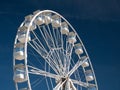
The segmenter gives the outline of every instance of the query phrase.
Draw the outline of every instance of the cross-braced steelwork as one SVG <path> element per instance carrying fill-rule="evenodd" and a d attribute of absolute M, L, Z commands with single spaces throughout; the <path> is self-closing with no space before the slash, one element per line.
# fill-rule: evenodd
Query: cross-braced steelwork
<path fill-rule="evenodd" d="M 14 74 L 14 80 L 16 88 L 16 90 L 67 90 L 98 90 L 96 79 L 92 66 L 90 59 L 82 42 L 80 38 L 77 33 L 67 20 L 59 14 L 53 11 L 49 10 L 45 10 L 41 11 L 38 10 L 25 17 L 25 19 L 18 29 L 14 45 L 14 51 L 13 55 L 14 59 L 13 58 Z"/>

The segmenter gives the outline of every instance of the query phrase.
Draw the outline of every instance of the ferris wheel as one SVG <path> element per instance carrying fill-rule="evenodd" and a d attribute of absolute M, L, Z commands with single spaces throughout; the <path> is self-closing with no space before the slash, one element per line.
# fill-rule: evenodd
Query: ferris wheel
<path fill-rule="evenodd" d="M 98 90 L 98 88 L 95 75 L 91 64 L 90 59 L 82 42 L 80 38 L 75 30 L 67 20 L 62 16 L 56 12 L 49 10 L 44 10 L 42 11 L 38 10 L 25 17 L 25 19 L 22 23 L 18 29 L 16 37 L 14 44 L 13 61 L 13 68 L 14 74 L 13 78 L 15 83 L 16 90 Z"/>

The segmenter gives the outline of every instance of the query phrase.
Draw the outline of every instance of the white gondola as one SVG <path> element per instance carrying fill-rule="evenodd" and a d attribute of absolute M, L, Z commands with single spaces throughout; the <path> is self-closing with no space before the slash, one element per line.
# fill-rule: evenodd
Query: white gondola
<path fill-rule="evenodd" d="M 47 25 L 51 23 L 52 21 L 52 14 L 50 12 L 47 12 L 43 13 L 43 14 L 45 18 L 45 24 L 47 24 Z"/>
<path fill-rule="evenodd" d="M 55 28 L 57 28 L 61 26 L 61 20 L 60 16 L 57 15 L 53 15 L 52 18 L 52 26 Z"/>
<path fill-rule="evenodd" d="M 84 66 L 84 68 L 89 66 L 89 65 L 88 61 L 87 61 L 83 63 L 82 66 L 83 68 Z"/>
<path fill-rule="evenodd" d="M 79 43 L 74 45 L 76 55 L 77 54 L 82 54 L 83 52 L 82 45 Z"/>
<path fill-rule="evenodd" d="M 85 71 L 86 76 L 86 80 L 89 81 L 95 80 L 94 79 L 93 74 L 91 70 L 86 70 L 88 71 Z"/>
<path fill-rule="evenodd" d="M 39 15 L 39 17 L 38 15 L 34 21 L 35 24 L 37 25 L 41 25 L 45 23 L 45 19 L 43 15 Z"/>
<path fill-rule="evenodd" d="M 82 64 L 82 68 L 83 66 L 84 68 L 89 66 L 88 60 L 86 61 Z M 81 60 L 85 60 L 89 58 L 87 56 L 83 56 L 82 55 Z"/>
<path fill-rule="evenodd" d="M 26 67 L 22 64 L 19 64 L 15 66 L 14 81 L 20 83 L 21 83 L 26 81 L 27 79 L 25 68 Z"/>
<path fill-rule="evenodd" d="M 66 22 L 62 22 L 61 25 L 61 32 L 62 34 L 66 34 L 66 36 L 69 32 L 68 26 Z"/>
<path fill-rule="evenodd" d="M 21 43 L 25 43 L 26 36 L 27 32 L 27 27 L 23 26 L 19 28 L 18 35 L 18 39 Z M 29 33 L 27 40 L 27 42 L 31 40 L 30 34 Z"/>
<path fill-rule="evenodd" d="M 69 32 L 68 35 L 68 42 L 73 44 L 74 43 L 76 42 L 76 34 L 73 32 Z"/>
<path fill-rule="evenodd" d="M 36 29 L 36 26 L 34 22 L 32 24 L 30 25 L 30 23 L 31 19 L 32 21 L 33 15 L 29 15 L 25 17 L 25 19 L 24 26 L 29 27 L 29 24 L 30 26 L 30 28 L 31 31 Z"/>
<path fill-rule="evenodd" d="M 19 60 L 23 60 L 25 57 L 24 52 L 24 48 L 22 43 L 19 43 L 15 45 L 14 50 L 14 55 L 15 59 Z"/>

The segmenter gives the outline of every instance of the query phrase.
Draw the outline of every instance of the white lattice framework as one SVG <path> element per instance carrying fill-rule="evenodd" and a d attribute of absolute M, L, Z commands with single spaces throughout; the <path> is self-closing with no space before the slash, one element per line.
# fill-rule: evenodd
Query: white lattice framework
<path fill-rule="evenodd" d="M 75 30 L 71 25 L 64 17 L 57 13 L 53 11 L 49 10 L 45 10 L 41 11 L 37 10 L 33 14 L 26 16 L 24 21 L 22 23 L 18 29 L 14 45 L 14 51 L 13 55 L 14 59 L 13 60 L 14 78 L 16 89 L 17 90 L 68 90 L 98 90 L 96 79 L 92 66 L 90 59 L 82 42 L 80 38 Z"/>

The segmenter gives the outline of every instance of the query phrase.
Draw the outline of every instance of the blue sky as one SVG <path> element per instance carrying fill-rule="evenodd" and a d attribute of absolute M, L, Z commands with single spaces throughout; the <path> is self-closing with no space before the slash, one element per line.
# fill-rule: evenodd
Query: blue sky
<path fill-rule="evenodd" d="M 119 90 L 120 82 L 120 72 L 119 68 L 120 64 L 120 57 L 119 59 L 120 53 L 120 1 L 116 0 L 64 0 L 5 0 L 1 0 L 0 3 L 0 35 L 0 66 L 0 71 L 1 69 L 0 78 L 0 86 L 1 86 L 0 90 L 15 90 L 14 86 L 13 77 L 12 56 L 14 39 L 17 31 L 17 29 L 21 23 L 24 19 L 25 16 L 29 14 L 38 9 L 42 10 L 47 9 L 55 10 L 55 11 L 59 13 L 67 19 L 73 26 L 76 30 L 80 36 L 88 52 L 95 71 L 96 77 L 98 82 L 99 90 Z"/>

